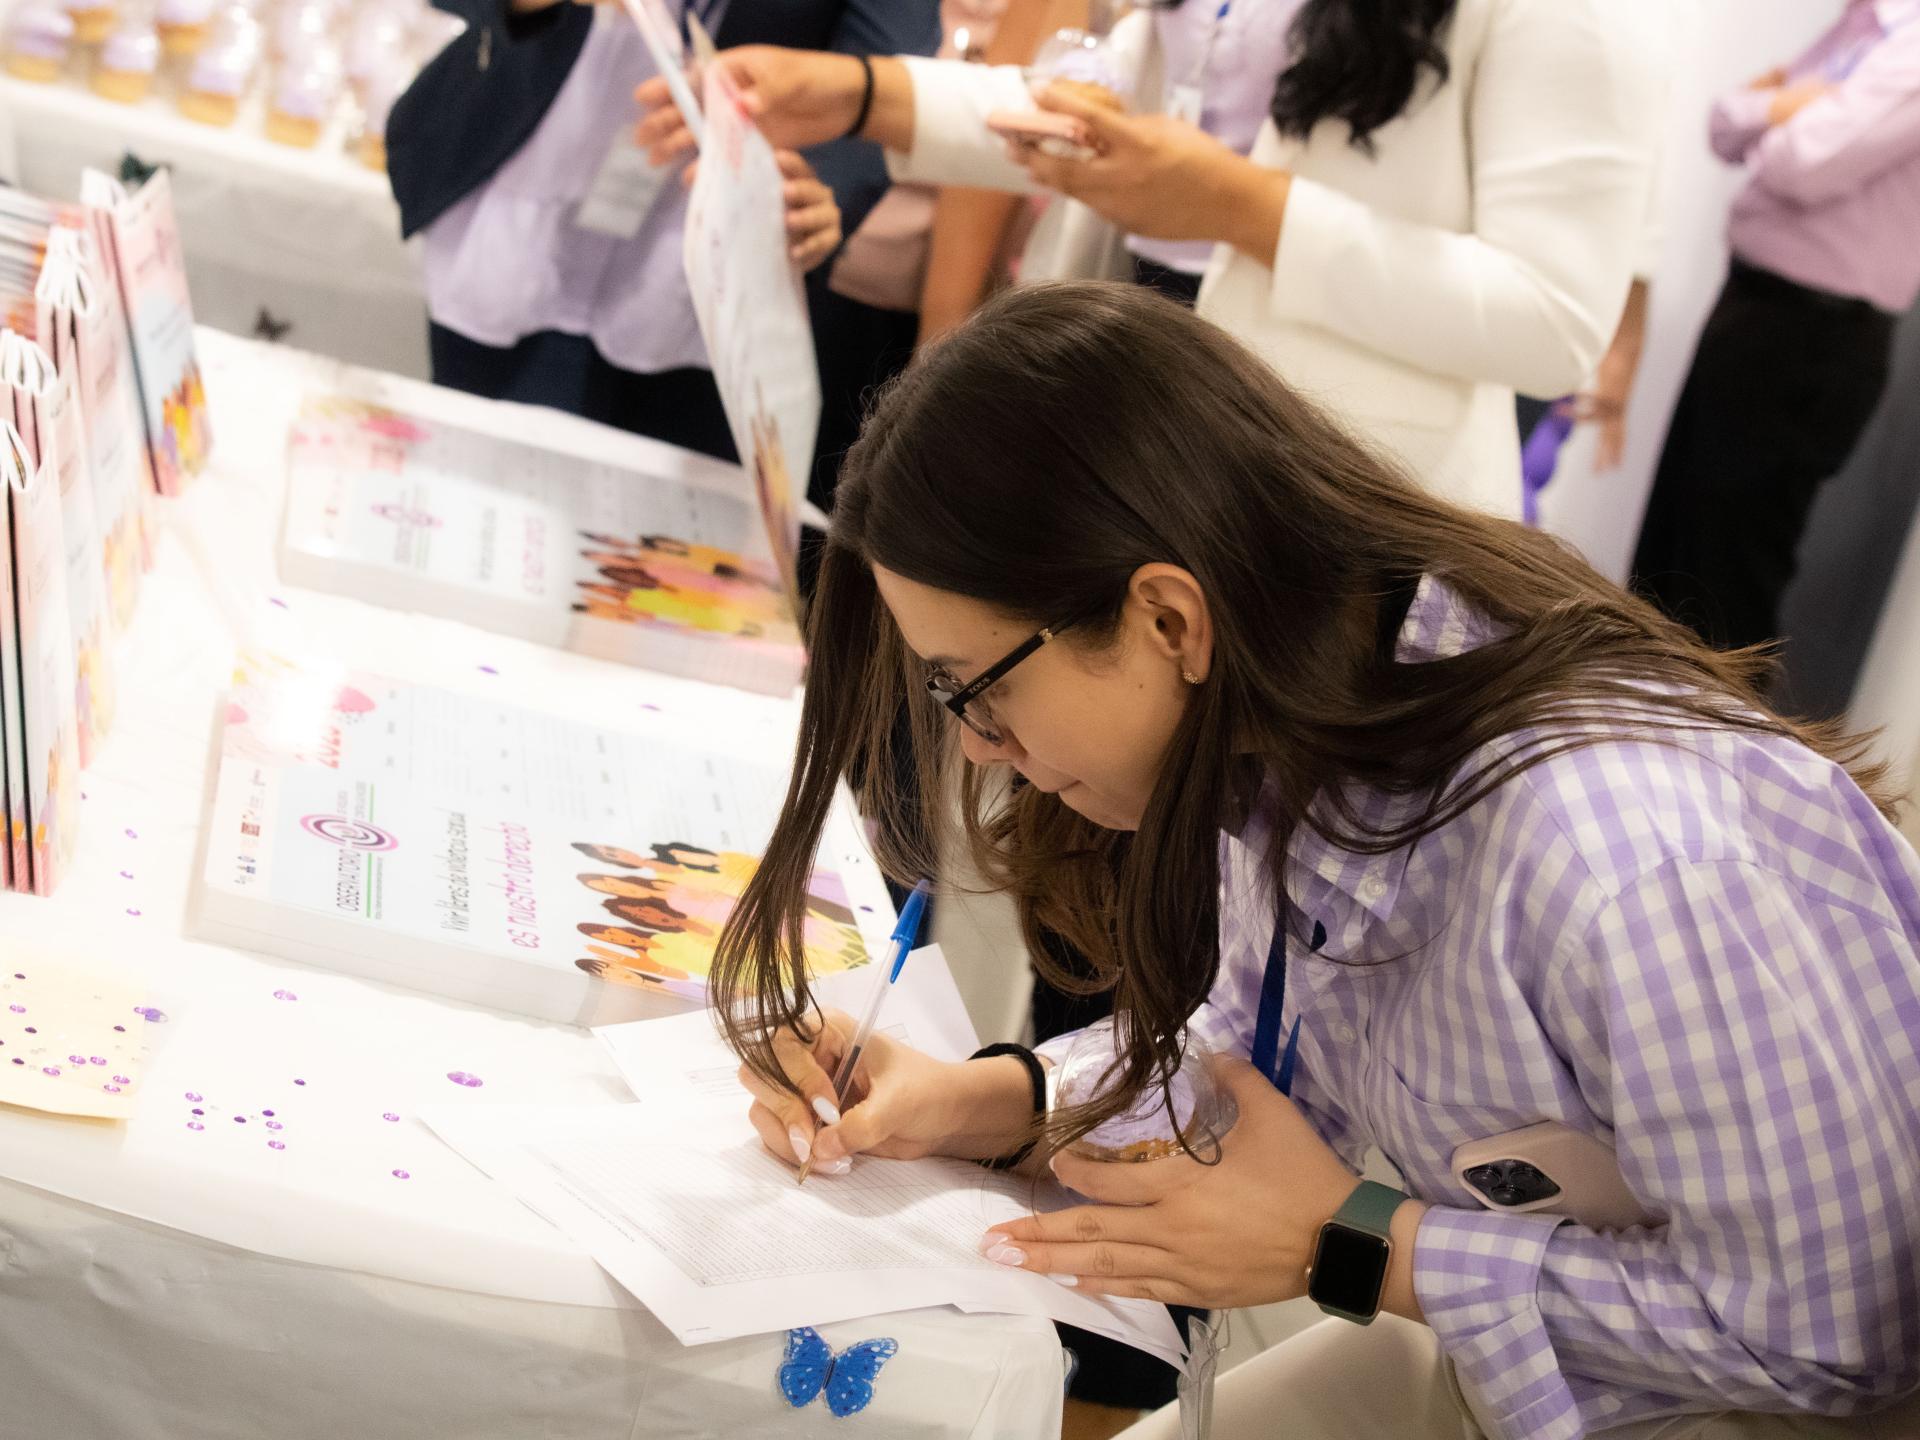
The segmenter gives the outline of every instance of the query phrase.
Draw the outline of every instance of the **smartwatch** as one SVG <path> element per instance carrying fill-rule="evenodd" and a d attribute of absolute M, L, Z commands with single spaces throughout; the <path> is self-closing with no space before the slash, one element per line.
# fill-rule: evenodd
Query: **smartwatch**
<path fill-rule="evenodd" d="M 1392 1251 L 1390 1225 L 1393 1214 L 1409 1197 L 1401 1191 L 1370 1181 L 1362 1181 L 1331 1220 L 1322 1225 L 1307 1276 L 1307 1294 L 1324 1313 L 1365 1325 L 1378 1315 Z"/>

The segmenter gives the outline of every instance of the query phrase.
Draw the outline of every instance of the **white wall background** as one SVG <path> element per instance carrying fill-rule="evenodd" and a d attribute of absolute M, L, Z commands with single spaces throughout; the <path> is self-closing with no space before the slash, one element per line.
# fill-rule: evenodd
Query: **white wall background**
<path fill-rule="evenodd" d="M 1671 14 L 1674 63 L 1663 186 L 1665 230 L 1661 264 L 1653 280 L 1647 342 L 1628 418 L 1627 451 L 1621 468 L 1603 475 L 1592 473 L 1592 433 L 1577 431 L 1541 504 L 1542 524 L 1579 545 L 1596 567 L 1623 580 L 1671 411 L 1691 360 L 1695 339 L 1724 279 L 1727 252 L 1724 239 L 1726 209 L 1743 180 L 1741 172 L 1718 161 L 1707 147 L 1707 117 L 1712 98 L 1793 57 L 1837 16 L 1839 0 L 1649 0 Z"/>

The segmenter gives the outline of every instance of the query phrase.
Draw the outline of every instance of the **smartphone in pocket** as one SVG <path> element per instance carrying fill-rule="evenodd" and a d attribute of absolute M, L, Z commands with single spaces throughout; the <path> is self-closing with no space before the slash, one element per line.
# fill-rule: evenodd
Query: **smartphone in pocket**
<path fill-rule="evenodd" d="M 1451 1159 L 1455 1177 L 1489 1209 L 1511 1213 L 1543 1212 L 1564 1215 L 1599 1231 L 1665 1224 L 1664 1219 L 1649 1213 L 1624 1182 L 1613 1147 L 1599 1138 L 1558 1122 L 1545 1122 L 1457 1147 Z"/>

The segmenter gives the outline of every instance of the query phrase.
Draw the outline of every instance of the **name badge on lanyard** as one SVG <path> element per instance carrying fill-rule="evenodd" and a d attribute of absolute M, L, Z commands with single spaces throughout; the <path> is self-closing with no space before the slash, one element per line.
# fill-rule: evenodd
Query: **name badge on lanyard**
<path fill-rule="evenodd" d="M 1275 925 L 1264 972 L 1254 1038 L 1250 1059 L 1254 1066 L 1284 1095 L 1291 1095 L 1302 1018 L 1296 1014 L 1283 1050 L 1279 1041 L 1284 1004 L 1287 961 L 1284 912 Z M 1326 933 L 1323 925 L 1316 921 L 1309 949 L 1316 952 L 1325 944 Z"/>
<path fill-rule="evenodd" d="M 619 239 L 631 239 L 636 235 L 676 166 L 653 166 L 637 144 L 631 127 L 623 125 L 574 216 L 574 224 L 581 229 Z"/>
<path fill-rule="evenodd" d="M 1233 0 L 1222 0 L 1210 21 L 1197 58 L 1186 79 L 1171 86 L 1168 94 L 1166 110 L 1170 117 L 1198 126 L 1202 124 L 1205 79 L 1218 38 L 1232 7 Z"/>

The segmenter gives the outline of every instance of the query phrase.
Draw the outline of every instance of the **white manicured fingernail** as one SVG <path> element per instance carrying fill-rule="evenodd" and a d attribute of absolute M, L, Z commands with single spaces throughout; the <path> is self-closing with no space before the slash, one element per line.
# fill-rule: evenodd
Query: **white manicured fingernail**
<path fill-rule="evenodd" d="M 1066 1288 L 1076 1288 L 1079 1282 L 1078 1277 L 1070 1274 L 1048 1274 L 1046 1278 Z"/>
<path fill-rule="evenodd" d="M 796 1160 L 804 1165 L 810 1157 L 811 1147 L 807 1134 L 797 1124 L 789 1127 L 789 1139 Z"/>
<path fill-rule="evenodd" d="M 987 1259 L 997 1264 L 1012 1267 L 1022 1266 L 1026 1257 L 1025 1252 L 1017 1247 L 1001 1241 L 988 1248 L 984 1253 Z"/>
<path fill-rule="evenodd" d="M 813 1173 L 831 1176 L 844 1176 L 851 1172 L 851 1158 L 843 1156 L 837 1159 L 816 1164 Z"/>
<path fill-rule="evenodd" d="M 812 1108 L 823 1124 L 831 1126 L 841 1123 L 842 1115 L 835 1105 L 824 1097 L 816 1097 L 812 1103 Z"/>

